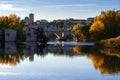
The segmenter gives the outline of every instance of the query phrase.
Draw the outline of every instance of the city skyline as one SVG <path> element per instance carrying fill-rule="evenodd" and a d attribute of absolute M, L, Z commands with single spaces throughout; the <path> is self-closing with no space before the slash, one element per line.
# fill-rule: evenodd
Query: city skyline
<path fill-rule="evenodd" d="M 37 0 L 20 0 L 22 1 L 16 0 L 1 0 L 0 3 L 0 16 L 3 15 L 15 14 L 19 16 L 23 19 L 24 17 L 28 16 L 29 13 L 34 13 L 35 15 L 35 20 L 46 19 L 49 21 L 51 21 L 57 19 L 67 19 L 71 18 L 80 19 L 85 19 L 89 17 L 95 17 L 95 16 L 100 14 L 101 11 L 111 10 L 116 9 L 114 10 L 119 10 L 120 6 L 119 4 L 120 2 L 119 0 L 100 0 L 102 1 L 94 0 L 91 1 L 87 0 L 64 0 L 66 1 L 62 0 L 43 0 L 45 1 Z"/>

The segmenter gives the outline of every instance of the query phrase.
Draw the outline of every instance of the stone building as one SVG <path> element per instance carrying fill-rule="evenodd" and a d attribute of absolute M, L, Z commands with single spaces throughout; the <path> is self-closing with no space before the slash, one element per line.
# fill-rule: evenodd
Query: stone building
<path fill-rule="evenodd" d="M 12 29 L 6 29 L 5 32 L 5 41 L 11 41 L 9 42 L 16 41 L 17 37 L 17 31 Z"/>

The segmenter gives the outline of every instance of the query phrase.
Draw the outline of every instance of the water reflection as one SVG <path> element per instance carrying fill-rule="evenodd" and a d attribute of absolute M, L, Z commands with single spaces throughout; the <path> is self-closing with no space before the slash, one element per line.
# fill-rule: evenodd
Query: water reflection
<path fill-rule="evenodd" d="M 102 50 L 102 48 L 94 47 L 87 47 L 79 46 L 75 46 L 73 50 L 77 53 L 79 53 L 80 55 L 81 51 L 83 55 L 88 56 L 88 57 L 93 63 L 96 70 L 98 70 L 103 74 L 119 74 L 120 72 L 120 50 L 108 49 L 103 48 Z"/>
<path fill-rule="evenodd" d="M 120 73 L 120 57 L 116 55 L 120 55 L 119 51 L 120 52 L 119 50 L 111 50 L 117 53 L 109 52 L 108 53 L 109 49 L 98 49 L 94 48 L 96 49 L 90 51 L 92 52 L 88 54 L 89 57 L 92 61 L 96 69 L 98 69 L 102 72 L 100 73 L 109 74 L 116 74 Z M 115 55 L 110 55 L 113 54 Z"/>
<path fill-rule="evenodd" d="M 23 60 L 24 55 L 20 47 L 17 51 L 17 48 L 16 43 L 12 42 L 7 42 L 5 43 L 1 43 L 2 45 L 0 47 L 0 64 L 7 64 L 5 65 L 9 64 L 10 66 L 14 66 L 18 63 L 20 63 L 20 60 Z"/>
<path fill-rule="evenodd" d="M 13 54 L 17 52 L 16 45 L 14 42 L 6 42 L 5 45 L 5 51 L 4 52 L 9 54 Z"/>
<path fill-rule="evenodd" d="M 34 42 L 28 42 L 30 43 L 26 43 L 26 45 L 24 49 L 24 53 L 25 57 L 29 57 L 29 58 L 32 62 L 34 59 L 34 54 L 37 53 L 37 44 Z"/>
<path fill-rule="evenodd" d="M 102 49 L 97 47 L 91 46 L 83 46 L 75 45 L 77 46 L 73 45 L 67 45 L 68 43 L 65 45 L 64 46 L 59 44 L 60 45 L 54 44 L 39 44 L 35 42 L 27 42 L 24 44 L 17 44 L 13 42 L 8 42 L 4 43 L 0 43 L 0 64 L 8 64 L 12 66 L 14 66 L 18 64 L 22 61 L 26 59 L 27 58 L 29 58 L 30 61 L 34 61 L 34 56 L 36 55 L 41 57 L 45 57 L 47 54 L 51 54 L 55 56 L 67 56 L 71 57 L 78 56 L 86 56 L 92 61 L 94 66 L 96 70 L 98 70 L 103 74 L 119 74 L 120 72 L 120 51 L 118 50 L 108 49 L 104 49 L 106 48 Z"/>

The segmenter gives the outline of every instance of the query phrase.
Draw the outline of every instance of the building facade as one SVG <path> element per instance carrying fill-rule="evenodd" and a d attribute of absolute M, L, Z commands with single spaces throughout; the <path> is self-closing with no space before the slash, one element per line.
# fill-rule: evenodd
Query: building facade
<path fill-rule="evenodd" d="M 5 41 L 12 41 L 10 42 L 15 41 L 17 40 L 17 31 L 12 29 L 6 29 L 5 32 Z"/>

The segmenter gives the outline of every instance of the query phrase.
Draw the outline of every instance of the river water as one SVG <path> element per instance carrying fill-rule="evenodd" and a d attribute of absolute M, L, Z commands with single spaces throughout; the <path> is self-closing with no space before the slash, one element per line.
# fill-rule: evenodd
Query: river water
<path fill-rule="evenodd" d="M 46 44 L 42 44 L 34 42 L 26 42 L 23 44 L 17 44 L 13 42 L 8 42 L 4 43 L 1 43 L 0 46 L 0 80 L 120 80 L 120 52 L 119 50 L 107 49 L 103 49 L 99 48 L 96 46 L 94 46 L 94 43 L 88 42 L 84 43 L 82 42 L 76 43 L 78 42 L 49 42 Z"/>

